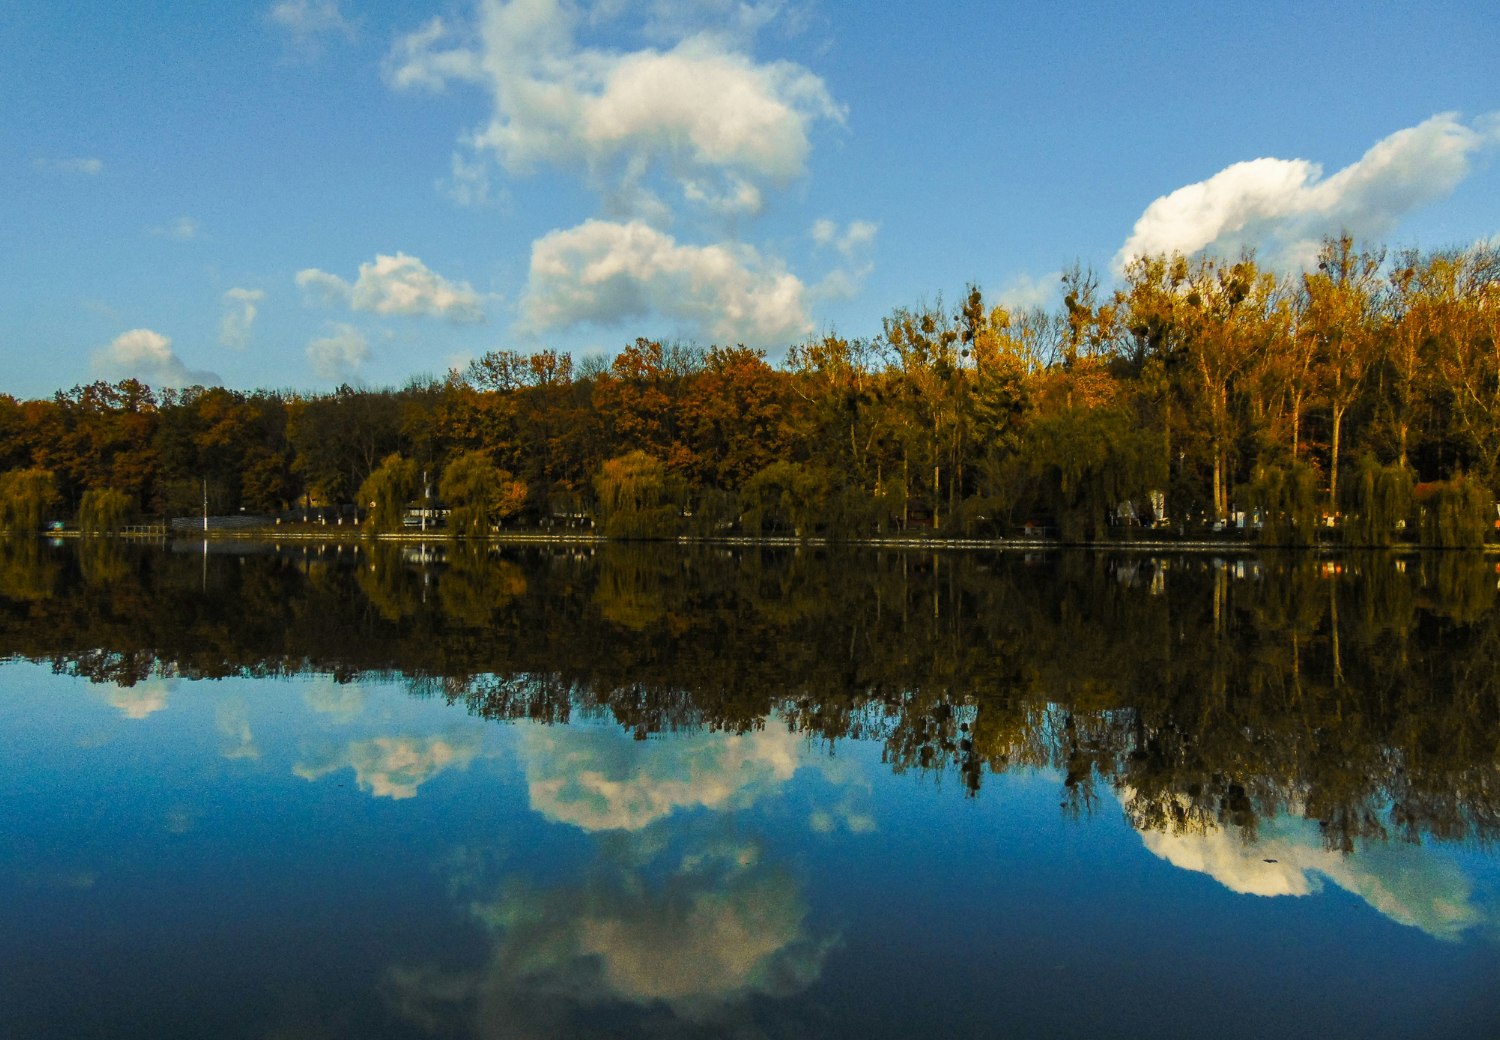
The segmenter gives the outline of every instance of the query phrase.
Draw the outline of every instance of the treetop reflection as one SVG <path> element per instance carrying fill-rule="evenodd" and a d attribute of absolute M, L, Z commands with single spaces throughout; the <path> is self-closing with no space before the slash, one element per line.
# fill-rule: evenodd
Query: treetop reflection
<path fill-rule="evenodd" d="M 1324 849 L 1349 851 L 1361 840 L 1492 839 L 1500 830 L 1500 628 L 1494 559 L 1460 552 L 1421 557 L 1151 557 L 1064 553 L 1038 556 L 652 548 L 633 546 L 493 552 L 375 545 L 355 547 L 187 546 L 171 553 L 98 540 L 57 547 L 25 540 L 0 543 L 0 652 L 114 686 L 108 701 L 129 717 L 143 717 L 165 705 L 171 679 L 327 673 L 311 707 L 337 716 L 360 677 L 402 675 L 414 696 L 439 697 L 489 720 L 608 720 L 636 738 L 689 729 L 766 736 L 728 751 L 735 769 L 778 776 L 776 732 L 881 741 L 889 768 L 956 778 L 975 795 L 988 775 L 1022 767 L 1059 770 L 1063 811 L 1089 813 L 1107 784 L 1138 830 L 1181 839 L 1226 834 L 1252 840 L 1275 821 L 1306 820 Z M 300 767 L 309 778 L 351 766 L 362 784 L 401 797 L 439 770 L 466 767 L 465 746 L 370 746 L 312 749 Z M 572 770 L 552 761 L 530 781 L 588 821 L 646 819 L 663 808 L 642 796 L 613 803 L 580 801 L 592 774 L 609 780 L 607 761 Z M 1159 838 L 1152 851 L 1174 861 L 1207 855 Z M 745 792 L 707 785 L 690 797 L 734 799 Z M 687 763 L 683 769 L 726 772 L 725 762 Z"/>

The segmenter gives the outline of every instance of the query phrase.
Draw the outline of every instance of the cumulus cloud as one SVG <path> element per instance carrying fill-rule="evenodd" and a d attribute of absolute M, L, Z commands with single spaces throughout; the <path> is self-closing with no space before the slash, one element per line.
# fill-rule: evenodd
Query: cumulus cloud
<path fill-rule="evenodd" d="M 1358 161 L 1324 178 L 1321 165 L 1304 159 L 1260 158 L 1231 165 L 1206 180 L 1177 189 L 1148 205 L 1114 262 L 1119 269 L 1135 256 L 1177 251 L 1188 255 L 1206 249 L 1232 254 L 1247 246 L 1256 248 L 1273 264 L 1304 267 L 1314 259 L 1323 237 L 1345 231 L 1359 238 L 1379 239 L 1390 234 L 1406 214 L 1450 194 L 1468 174 L 1476 154 L 1500 141 L 1496 118 L 1488 116 L 1466 126 L 1455 113 L 1443 113 L 1377 141 Z"/>
<path fill-rule="evenodd" d="M 810 147 L 809 130 L 818 120 L 843 121 L 844 109 L 834 102 L 822 80 L 794 62 L 756 62 L 745 52 L 742 33 L 700 30 L 682 23 L 673 30 L 686 34 L 670 47 L 621 52 L 583 46 L 574 38 L 583 18 L 579 5 L 565 0 L 485 0 L 475 26 L 455 25 L 438 16 L 397 42 L 387 61 L 387 79 L 398 89 L 441 90 L 454 81 L 478 85 L 489 93 L 493 107 L 489 120 L 466 136 L 468 146 L 491 153 L 511 172 L 528 172 L 545 163 L 579 169 L 619 200 L 653 197 L 637 191 L 640 182 L 658 171 L 677 181 L 682 197 L 718 210 L 757 211 L 763 184 L 782 184 L 803 172 Z M 608 9 L 595 9 L 594 20 L 607 16 Z M 734 25 L 742 31 L 754 23 L 754 19 Z"/>
<path fill-rule="evenodd" d="M 151 386 L 178 388 L 194 385 L 218 384 L 220 380 L 216 374 L 207 371 L 189 370 L 173 350 L 171 339 L 150 329 L 138 328 L 123 333 L 92 356 L 91 365 L 96 374 L 108 379 L 136 378 Z"/>
<path fill-rule="evenodd" d="M 251 330 L 258 313 L 258 305 L 265 297 L 265 291 L 245 288 L 232 288 L 224 294 L 225 312 L 221 318 L 219 339 L 222 345 L 236 349 L 242 349 L 247 346 Z"/>
<path fill-rule="evenodd" d="M 655 313 L 677 322 L 683 332 L 721 342 L 776 346 L 806 334 L 811 329 L 802 282 L 772 258 L 764 257 L 750 246 L 723 244 L 700 246 L 684 244 L 640 221 L 625 223 L 591 220 L 575 228 L 551 232 L 533 244 L 529 280 L 522 306 L 526 325 L 536 332 L 590 323 L 607 327 Z"/>
<path fill-rule="evenodd" d="M 313 371 L 321 378 L 332 380 L 351 378 L 371 355 L 368 343 L 363 334 L 353 325 L 338 323 L 333 326 L 329 335 L 311 341 L 306 348 L 306 354 Z"/>
<path fill-rule="evenodd" d="M 374 796 L 402 800 L 415 797 L 421 785 L 452 769 L 467 769 L 481 749 L 481 738 L 475 733 L 456 732 L 448 735 L 423 737 L 409 736 L 382 737 L 353 742 L 293 767 L 295 775 L 311 781 L 345 768 L 353 768 L 358 788 Z"/>
<path fill-rule="evenodd" d="M 485 320 L 480 296 L 467 282 L 453 283 L 430 270 L 420 259 L 399 252 L 393 256 L 378 254 L 373 262 L 361 263 L 356 281 L 352 284 L 337 276 L 312 267 L 297 273 L 296 282 L 312 298 L 328 304 L 341 303 L 356 311 L 365 311 L 383 315 L 436 316 L 458 323 L 477 323 Z"/>
<path fill-rule="evenodd" d="M 1293 817 L 1280 817 L 1263 823 L 1258 840 L 1249 844 L 1238 835 L 1224 831 L 1182 834 L 1148 831 L 1140 836 L 1149 851 L 1177 867 L 1209 875 L 1233 892 L 1267 897 L 1308 895 L 1318 891 L 1325 880 L 1355 895 L 1394 922 L 1419 929 L 1439 939 L 1454 940 L 1486 919 L 1474 900 L 1471 883 L 1454 863 L 1433 855 L 1431 851 L 1416 845 L 1396 844 L 1369 847 L 1347 855 L 1326 849 L 1313 822 Z"/>

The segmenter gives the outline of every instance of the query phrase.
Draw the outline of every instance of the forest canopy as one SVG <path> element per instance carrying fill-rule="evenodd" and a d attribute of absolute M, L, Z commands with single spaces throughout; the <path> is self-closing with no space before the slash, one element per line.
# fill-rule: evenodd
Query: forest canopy
<path fill-rule="evenodd" d="M 959 300 L 894 309 L 871 339 L 827 334 L 793 345 L 775 365 L 761 350 L 636 339 L 611 359 L 495 350 L 441 379 L 416 380 L 399 389 L 342 387 L 322 395 L 203 387 L 156 391 L 136 380 L 78 386 L 41 401 L 0 395 L 0 491 L 6 527 L 26 526 L 42 515 L 98 521 L 99 504 L 109 502 L 107 529 L 125 518 L 355 504 L 374 487 L 389 495 L 450 494 L 468 532 L 509 519 L 529 524 L 589 520 L 630 537 L 725 532 L 850 536 L 912 528 L 983 537 L 1041 523 L 1073 541 L 1099 537 L 1110 525 L 1169 520 L 1175 526 L 1215 525 L 1249 517 L 1284 543 L 1308 542 L 1313 525 L 1337 515 L 1367 544 L 1381 544 L 1408 529 L 1466 545 L 1492 528 L 1500 470 L 1500 247 L 1390 254 L 1342 238 L 1326 240 L 1315 267 L 1289 277 L 1263 269 L 1254 258 L 1151 256 L 1132 260 L 1113 291 L 1078 267 L 1063 274 L 1060 309 L 1005 309 L 970 285 Z"/>

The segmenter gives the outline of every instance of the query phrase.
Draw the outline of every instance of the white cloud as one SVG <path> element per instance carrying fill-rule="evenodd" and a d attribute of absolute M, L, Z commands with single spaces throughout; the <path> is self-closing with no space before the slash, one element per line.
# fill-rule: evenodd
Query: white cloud
<path fill-rule="evenodd" d="M 198 236 L 200 229 L 198 224 L 193 218 L 186 216 L 181 216 L 167 225 L 153 227 L 149 229 L 152 235 L 186 241 L 194 239 Z"/>
<path fill-rule="evenodd" d="M 421 785 L 452 769 L 466 770 L 481 750 L 481 740 L 474 732 L 427 737 L 405 736 L 381 737 L 355 742 L 331 751 L 312 762 L 300 763 L 294 767 L 294 774 L 311 782 L 346 767 L 354 770 L 358 787 L 375 797 L 403 800 L 415 797 Z"/>
<path fill-rule="evenodd" d="M 996 302 L 1013 311 L 1050 307 L 1056 303 L 1060 295 L 1061 271 L 1036 277 L 1025 273 L 1016 276 L 1006 283 L 995 295 Z"/>
<path fill-rule="evenodd" d="M 34 161 L 35 169 L 72 175 L 94 176 L 100 174 L 104 167 L 102 160 L 92 157 L 73 157 L 57 160 L 38 159 Z"/>
<path fill-rule="evenodd" d="M 224 294 L 225 310 L 220 323 L 220 341 L 222 345 L 236 349 L 243 349 L 248 343 L 251 330 L 258 313 L 258 303 L 265 298 L 265 291 L 243 288 L 232 288 Z"/>
<path fill-rule="evenodd" d="M 468 158 L 461 151 L 454 151 L 450 163 L 450 177 L 438 181 L 438 187 L 455 202 L 463 207 L 478 208 L 489 205 L 492 201 L 492 187 L 487 164 L 480 160 Z"/>
<path fill-rule="evenodd" d="M 879 225 L 865 220 L 856 220 L 841 228 L 833 219 L 821 218 L 812 225 L 809 235 L 817 246 L 836 250 L 844 259 L 844 263 L 828 272 L 812 290 L 811 295 L 818 300 L 854 298 L 862 290 L 864 281 L 873 270 L 874 265 L 866 259 L 873 247 Z"/>
<path fill-rule="evenodd" d="M 90 365 L 98 375 L 110 379 L 136 378 L 151 386 L 179 388 L 184 386 L 217 384 L 221 381 L 215 373 L 188 369 L 172 348 L 171 339 L 150 329 L 139 328 L 122 333 L 107 346 L 95 352 Z"/>
<path fill-rule="evenodd" d="M 854 220 L 841 230 L 836 222 L 830 219 L 823 218 L 815 221 L 810 231 L 813 241 L 820 246 L 831 246 L 847 257 L 872 246 L 878 230 L 878 225 L 873 222 L 862 220 Z"/>
<path fill-rule="evenodd" d="M 378 254 L 374 261 L 360 264 L 358 277 L 352 285 L 338 276 L 313 268 L 303 270 L 296 275 L 297 284 L 322 303 L 345 303 L 353 310 L 388 315 L 429 315 L 460 323 L 477 323 L 485 320 L 480 296 L 467 282 L 453 283 L 427 268 L 420 259 L 399 252 L 393 256 Z"/>
<path fill-rule="evenodd" d="M 803 284 L 773 258 L 765 257 L 749 246 L 726 244 L 688 246 L 638 220 L 624 224 L 592 219 L 575 228 L 551 232 L 533 244 L 529 280 L 522 306 L 526 325 L 537 332 L 588 323 L 610 325 L 656 313 L 680 324 L 683 332 L 725 343 L 743 342 L 753 346 L 778 346 L 811 330 Z"/>
<path fill-rule="evenodd" d="M 684 197 L 716 211 L 756 212 L 760 207 L 761 183 L 782 184 L 803 172 L 810 148 L 809 129 L 819 120 L 843 121 L 844 109 L 833 101 L 821 79 L 792 62 L 756 62 L 744 51 L 743 31 L 758 20 L 741 21 L 726 33 L 677 27 L 688 34 L 668 48 L 619 52 L 579 45 L 574 35 L 581 22 L 579 6 L 567 0 L 485 0 L 473 30 L 436 18 L 397 42 L 387 61 L 387 79 L 395 88 L 440 90 L 455 81 L 479 85 L 489 93 L 494 107 L 489 119 L 467 138 L 471 147 L 490 151 L 512 172 L 529 172 L 542 163 L 577 168 L 639 216 L 638 202 L 655 197 L 639 185 L 655 172 L 676 179 Z"/>
<path fill-rule="evenodd" d="M 351 40 L 354 35 L 353 25 L 346 19 L 340 9 L 338 0 L 279 0 L 269 8 L 268 17 L 273 23 L 290 33 L 300 44 L 307 45 L 317 38 L 331 34 L 337 34 Z"/>
<path fill-rule="evenodd" d="M 332 328 L 330 335 L 310 341 L 306 349 L 306 355 L 314 371 L 319 377 L 330 380 L 350 378 L 370 356 L 369 344 L 362 333 L 352 325 L 337 323 Z"/>
<path fill-rule="evenodd" d="M 1393 921 L 1419 929 L 1439 939 L 1455 939 L 1484 921 L 1484 913 L 1474 904 L 1472 886 L 1456 865 L 1419 846 L 1400 844 L 1368 847 L 1346 855 L 1324 847 L 1315 822 L 1285 816 L 1263 821 L 1258 840 L 1252 843 L 1233 833 L 1218 830 L 1205 834 L 1174 834 L 1152 831 L 1141 833 L 1143 843 L 1154 854 L 1180 868 L 1206 874 L 1234 892 L 1265 897 L 1305 896 L 1318 891 L 1324 879 L 1355 895 Z"/>
<path fill-rule="evenodd" d="M 1176 252 L 1191 254 L 1207 248 L 1230 255 L 1247 246 L 1256 247 L 1271 265 L 1305 266 L 1315 257 L 1323 237 L 1345 231 L 1361 239 L 1380 239 L 1390 234 L 1405 215 L 1452 192 L 1469 172 L 1474 155 L 1500 140 L 1493 116 L 1482 117 L 1472 127 L 1462 124 L 1455 113 L 1443 113 L 1377 141 L 1358 161 L 1324 178 L 1321 165 L 1302 159 L 1260 158 L 1231 165 L 1206 180 L 1177 189 L 1148 205 L 1114 262 L 1118 269 L 1135 256 Z"/>

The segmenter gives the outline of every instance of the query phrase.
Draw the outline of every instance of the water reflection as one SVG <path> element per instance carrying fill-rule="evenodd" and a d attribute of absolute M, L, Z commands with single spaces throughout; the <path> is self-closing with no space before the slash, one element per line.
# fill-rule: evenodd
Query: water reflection
<path fill-rule="evenodd" d="M 522 874 L 510 875 L 470 903 L 472 913 L 492 935 L 493 951 L 483 968 L 455 973 L 407 965 L 391 970 L 389 984 L 402 1014 L 435 1032 L 480 1037 L 592 1035 L 607 1026 L 610 1035 L 660 1034 L 671 1022 L 673 1035 L 718 1035 L 748 1017 L 751 997 L 786 998 L 816 983 L 835 938 L 813 935 L 801 887 L 789 871 L 769 858 L 760 842 L 712 822 L 685 833 L 624 832 L 604 838 L 581 880 L 572 884 L 541 883 Z"/>
<path fill-rule="evenodd" d="M 680 809 L 726 810 L 746 807 L 789 781 L 807 755 L 806 740 L 780 726 L 742 735 L 706 733 L 685 734 L 661 743 L 647 756 L 615 731 L 598 727 L 555 729 L 527 727 L 517 748 L 526 774 L 532 807 L 549 819 L 590 831 L 613 830 L 638 831 Z"/>
<path fill-rule="evenodd" d="M 1145 1036 L 1381 1035 L 1486 1036 L 1494 1016 L 1496 863 L 1458 840 L 1481 831 L 1485 775 L 1452 790 L 1446 808 L 1379 803 L 1402 791 L 1432 792 L 1447 763 L 1403 764 L 1424 746 L 1401 729 L 1399 713 L 1359 721 L 1343 701 L 1355 734 L 1381 734 L 1387 769 L 1349 794 L 1325 786 L 1337 771 L 1272 704 L 1236 699 L 1255 655 L 1225 648 L 1224 702 L 1201 704 L 1176 684 L 1205 677 L 1193 649 L 1167 641 L 1164 694 L 1125 702 L 1133 662 L 1017 658 L 1018 633 L 1120 645 L 1100 619 L 1143 619 L 1133 638 L 1213 623 L 1214 570 L 1166 567 L 1160 592 L 1090 568 L 1074 588 L 1114 590 L 1097 600 L 1044 602 L 999 623 L 972 597 L 981 592 L 1014 604 L 1046 585 L 1029 570 L 953 574 L 957 595 L 932 609 L 933 572 L 884 573 L 876 639 L 864 653 L 806 645 L 805 627 L 835 625 L 823 606 L 799 606 L 776 647 L 811 669 L 764 690 L 769 664 L 746 656 L 727 698 L 670 677 L 732 678 L 717 660 L 753 644 L 709 636 L 767 634 L 742 586 L 668 592 L 659 630 L 592 614 L 591 559 L 522 559 L 527 590 L 503 610 L 550 610 L 546 630 L 521 615 L 459 634 L 420 611 L 403 624 L 432 626 L 415 642 L 362 599 L 345 569 L 267 559 L 213 562 L 208 579 L 243 609 L 236 583 L 298 592 L 280 608 L 306 622 L 340 610 L 355 657 L 318 672 L 293 672 L 289 663 L 315 653 L 305 634 L 250 619 L 232 677 L 192 682 L 197 650 L 124 643 L 0 665 L 0 726 L 17 783 L 0 831 L 0 1001 L 19 1036 L 126 1038 L 214 1035 L 356 1037 L 810 1037 L 1054 1035 Z M 1436 618 L 1413 597 L 1405 655 L 1420 671 L 1489 622 Z M 1328 719 L 1328 615 L 1311 615 L 1303 649 L 1304 718 Z M 417 653 L 511 662 L 510 668 L 454 676 L 392 669 L 393 659 Z M 915 632 L 940 633 L 948 629 L 1011 639 L 924 658 Z M 1349 852 L 1327 809 L 1357 795 L 1368 833 Z M 211 600 L 175 607 L 157 608 L 208 633 L 233 632 Z M 1229 582 L 1218 621 L 1231 648 L 1250 587 Z M 153 663 L 135 686 L 56 674 L 51 666 L 105 676 L 145 657 Z M 851 580 L 811 571 L 759 573 L 760 589 Z M 1375 673 L 1348 626 L 1342 690 Z M 686 597 L 721 609 L 702 629 L 669 619 Z M 1382 759 L 1324 729 L 1317 738 L 1363 767 Z M 69 599 L 118 634 L 115 601 Z M 142 557 L 133 596 L 164 583 Z M 43 639 L 6 606 L 5 631 Z M 1460 818 L 1434 842 L 1427 821 Z M 633 659 L 640 683 L 611 681 Z M 1395 821 L 1426 821 L 1409 843 Z M 446 574 L 426 575 L 435 603 Z M 555 640 L 582 639 L 572 659 Z"/>
<path fill-rule="evenodd" d="M 1221 831 L 1197 834 L 1142 833 L 1145 848 L 1178 868 L 1208 875 L 1233 892 L 1264 897 L 1307 896 L 1318 892 L 1325 881 L 1353 894 L 1396 923 L 1413 927 L 1441 940 L 1458 940 L 1469 930 L 1486 923 L 1487 915 L 1476 903 L 1472 882 L 1454 862 L 1427 855 L 1418 845 L 1386 845 L 1367 847 L 1347 855 L 1325 848 L 1314 824 L 1291 816 L 1264 822 L 1258 839 L 1247 843 L 1236 835 Z"/>
<path fill-rule="evenodd" d="M 359 789 L 374 796 L 399 800 L 415 797 L 423 784 L 450 770 L 466 770 L 481 751 L 481 743 L 475 733 L 457 732 L 442 736 L 381 736 L 366 740 L 354 740 L 340 746 L 327 745 L 296 764 L 293 771 L 298 776 L 313 782 L 343 769 L 353 769 Z"/>
<path fill-rule="evenodd" d="M 1263 822 L 1289 814 L 1313 821 L 1326 848 L 1349 852 L 1365 841 L 1492 838 L 1500 831 L 1500 792 L 1493 749 L 1500 745 L 1500 630 L 1494 558 L 1478 555 L 1222 558 L 1076 554 L 1009 556 L 699 550 L 628 547 L 513 551 L 384 545 L 213 546 L 214 554 L 147 552 L 109 541 L 60 546 L 7 542 L 0 565 L 0 650 L 111 686 L 110 701 L 134 718 L 160 711 L 172 679 L 317 672 L 329 676 L 308 698 L 332 717 L 353 720 L 361 708 L 357 680 L 401 675 L 415 696 L 438 698 L 487 719 L 560 723 L 599 717 L 639 738 L 666 733 L 725 732 L 745 735 L 739 761 L 714 761 L 689 737 L 657 751 L 658 769 L 677 770 L 677 787 L 643 786 L 608 759 L 567 761 L 544 733 L 530 761 L 537 795 L 576 819 L 641 827 L 677 805 L 711 803 L 786 775 L 768 719 L 829 742 L 850 738 L 879 741 L 891 770 L 949 778 L 970 795 L 1014 767 L 1058 769 L 1063 810 L 1077 817 L 1097 812 L 1103 791 L 1124 791 L 1126 815 L 1137 829 L 1183 835 L 1224 828 L 1253 837 Z M 468 761 L 462 748 L 344 745 L 311 750 L 301 767 L 310 776 L 353 767 L 360 783 L 395 796 Z M 221 721 L 226 755 L 255 755 L 252 732 L 229 713 Z"/>

